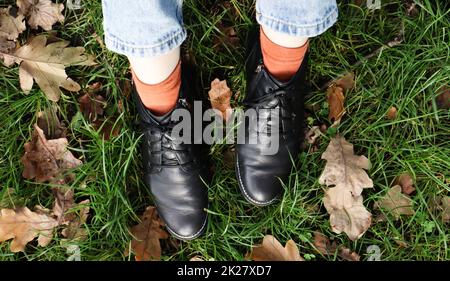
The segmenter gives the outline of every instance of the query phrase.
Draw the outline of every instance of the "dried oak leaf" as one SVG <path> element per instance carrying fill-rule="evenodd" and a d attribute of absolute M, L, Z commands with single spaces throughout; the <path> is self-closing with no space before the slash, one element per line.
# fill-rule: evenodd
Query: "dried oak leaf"
<path fill-rule="evenodd" d="M 383 209 L 389 212 L 394 215 L 395 219 L 399 219 L 401 215 L 414 215 L 415 213 L 413 206 L 413 201 L 406 195 L 401 192 L 402 188 L 398 185 L 394 185 L 396 186 L 391 187 L 384 197 L 375 202 L 374 206 L 379 209 Z"/>
<path fill-rule="evenodd" d="M 131 247 L 135 255 L 136 261 L 141 261 L 160 260 L 161 256 L 161 252 L 160 239 L 167 239 L 168 235 L 166 231 L 161 228 L 165 225 L 159 218 L 157 214 L 156 208 L 151 206 L 147 208 L 142 216 L 141 221 L 138 225 L 131 227 L 130 231 L 133 236 L 131 243 Z"/>
<path fill-rule="evenodd" d="M 359 261 L 360 257 L 356 252 L 352 252 L 351 250 L 347 248 L 342 246 L 341 244 L 339 247 L 335 241 L 331 242 L 328 237 L 323 234 L 319 232 L 314 232 L 314 239 L 313 243 L 316 248 L 320 254 L 334 256 L 337 250 L 337 255 L 343 259 L 349 261 Z"/>
<path fill-rule="evenodd" d="M 211 88 L 208 94 L 209 94 L 210 101 L 213 109 L 219 110 L 223 119 L 227 121 L 231 115 L 232 110 L 230 104 L 232 94 L 230 89 L 227 85 L 226 80 L 220 80 L 216 78 L 211 83 Z"/>
<path fill-rule="evenodd" d="M 355 85 L 355 76 L 353 72 L 348 72 L 350 73 L 347 73 L 343 76 L 335 81 L 334 82 L 335 85 L 341 87 L 344 91 L 352 89 Z"/>
<path fill-rule="evenodd" d="M 403 173 L 394 180 L 394 185 L 400 185 L 403 193 L 407 195 L 408 195 L 412 194 L 415 190 L 414 183 L 414 181 L 411 175 L 407 173 Z"/>
<path fill-rule="evenodd" d="M 58 224 L 57 220 L 46 214 L 30 211 L 28 208 L 24 207 L 16 210 L 10 209 L 4 209 L 0 210 L 0 242 L 6 241 L 13 238 L 10 248 L 12 252 L 24 251 L 26 244 L 38 237 L 38 244 L 43 247 L 49 244 L 52 238 L 54 229 Z"/>
<path fill-rule="evenodd" d="M 33 29 L 37 29 L 40 25 L 44 30 L 48 31 L 52 29 L 52 25 L 59 21 L 60 22 L 64 21 L 64 17 L 61 12 L 63 11 L 64 5 L 60 3 L 53 3 L 49 0 L 17 0 L 16 4 L 19 8 L 19 12 L 24 15 L 28 17 L 28 23 Z"/>
<path fill-rule="evenodd" d="M 353 145 L 348 142 L 341 135 L 331 139 L 330 143 L 321 158 L 328 161 L 319 179 L 319 183 L 334 187 L 325 191 L 325 195 L 323 200 L 325 207 L 330 215 L 330 223 L 334 232 L 338 233 L 345 232 L 352 241 L 361 237 L 371 224 L 371 214 L 367 211 L 362 203 L 363 199 L 361 195 L 363 188 L 373 188 L 373 183 L 365 171 L 370 168 L 370 161 L 364 156 L 360 156 L 354 155 Z"/>
<path fill-rule="evenodd" d="M 263 239 L 262 245 L 257 245 L 252 247 L 251 253 L 247 255 L 246 259 L 257 261 L 303 261 L 304 259 L 300 256 L 298 248 L 295 242 L 292 240 L 287 241 L 285 248 L 281 244 L 276 238 L 271 235 L 266 235 Z"/>
<path fill-rule="evenodd" d="M 74 65 L 91 65 L 95 64 L 92 57 L 84 54 L 85 50 L 83 47 L 67 47 L 70 42 L 64 41 L 59 41 L 46 45 L 48 38 L 44 35 L 40 35 L 35 37 L 29 42 L 8 56 L 12 57 L 16 63 L 20 64 L 19 73 L 20 85 L 23 91 L 27 94 L 32 89 L 34 79 L 41 89 L 50 100 L 57 102 L 60 97 L 60 87 L 70 91 L 80 91 L 80 85 L 68 77 L 65 71 L 65 66 Z"/>
<path fill-rule="evenodd" d="M 25 153 L 21 159 L 24 166 L 22 176 L 28 179 L 33 179 L 37 182 L 45 182 L 63 178 L 64 173 L 82 164 L 82 161 L 75 158 L 71 152 L 67 150 L 68 142 L 67 138 L 61 138 L 48 140 L 41 129 L 35 123 L 31 141 L 25 144 Z"/>
<path fill-rule="evenodd" d="M 10 14 L 11 6 L 7 8 L 0 8 L 0 38 L 5 38 L 8 40 L 15 41 L 18 37 L 26 28 L 23 15 L 19 14 L 15 17 Z"/>

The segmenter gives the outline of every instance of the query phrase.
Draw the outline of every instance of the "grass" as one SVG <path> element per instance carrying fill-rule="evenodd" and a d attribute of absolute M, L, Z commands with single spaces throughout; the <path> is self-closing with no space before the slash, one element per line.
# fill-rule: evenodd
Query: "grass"
<path fill-rule="evenodd" d="M 209 187 L 210 219 L 206 235 L 192 242 L 163 241 L 163 260 L 186 260 L 195 255 L 214 260 L 242 260 L 253 244 L 259 243 L 265 234 L 272 234 L 283 244 L 290 239 L 296 241 L 302 255 L 311 260 L 336 260 L 340 258 L 322 256 L 316 252 L 312 243 L 314 231 L 319 231 L 360 254 L 363 260 L 368 258 L 366 251 L 371 244 L 381 248 L 381 260 L 450 260 L 448 224 L 443 224 L 430 207 L 429 203 L 435 195 L 449 195 L 450 132 L 449 111 L 437 108 L 435 100 L 439 88 L 450 81 L 449 6 L 426 0 L 419 3 L 419 14 L 415 17 L 407 16 L 402 1 L 384 1 L 381 10 L 371 11 L 345 0 L 339 3 L 339 22 L 324 34 L 311 40 L 309 80 L 312 87 L 307 99 L 310 119 L 316 124 L 328 124 L 325 92 L 319 90 L 324 83 L 346 71 L 355 71 L 357 84 L 346 96 L 346 114 L 337 131 L 355 145 L 355 153 L 365 155 L 373 162 L 369 174 L 376 188 L 364 192 L 364 205 L 375 215 L 373 203 L 387 191 L 395 177 L 407 171 L 414 176 L 417 192 L 413 197 L 416 215 L 395 221 L 390 216 L 387 221 L 374 223 L 361 239 L 352 242 L 343 234 L 337 235 L 331 231 L 327 215 L 322 203 L 323 191 L 317 180 L 326 163 L 319 158 L 326 147 L 331 133 L 322 138 L 318 151 L 308 147 L 301 153 L 281 203 L 265 208 L 250 207 L 239 193 L 233 167 L 229 167 L 223 159 L 227 145 L 217 145 L 211 148 L 211 156 L 215 165 L 213 184 Z M 100 80 L 109 105 L 108 113 L 121 129 L 118 136 L 106 141 L 78 114 L 77 95 L 65 92 L 58 104 L 61 118 L 68 127 L 68 137 L 72 151 L 85 163 L 76 172 L 77 178 L 72 184 L 77 200 L 90 199 L 91 215 L 87 225 L 88 239 L 78 242 L 83 260 L 134 260 L 124 254 L 131 237 L 127 228 L 137 222 L 138 216 L 153 201 L 141 179 L 140 162 L 137 147 L 139 135 L 134 132 L 136 118 L 133 105 L 120 86 L 130 78 L 126 59 L 101 48 L 93 33 L 103 36 L 100 1 L 83 1 L 84 9 L 73 11 L 65 9 L 66 23 L 55 28 L 59 37 L 71 41 L 72 45 L 80 45 L 96 56 L 99 63 L 96 67 L 70 67 L 67 74 L 84 86 Z M 211 80 L 217 77 L 227 80 L 234 93 L 245 93 L 244 48 L 223 47 L 220 52 L 212 47 L 221 34 L 216 26 L 219 21 L 233 25 L 242 43 L 254 22 L 254 10 L 252 0 L 208 1 L 186 0 L 184 6 L 184 18 L 189 37 L 184 46 L 184 53 L 197 63 L 200 75 L 199 86 L 205 96 Z M 7 201 L 10 207 L 26 205 L 30 208 L 38 204 L 50 208 L 52 203 L 51 186 L 26 180 L 21 175 L 23 168 L 20 159 L 24 152 L 23 146 L 30 138 L 36 112 L 52 105 L 36 86 L 28 96 L 19 89 L 18 68 L 0 67 L 0 199 L 10 187 L 16 192 Z M 0 243 L 0 260 L 67 260 L 64 241 L 56 237 L 49 246 L 42 248 L 33 242 L 28 245 L 25 253 L 10 253 L 8 243 Z M 402 22 L 404 26 L 404 42 L 354 66 L 359 61 L 397 35 Z M 389 121 L 384 117 L 391 106 L 398 108 L 398 118 Z M 119 100 L 123 105 L 122 112 L 117 105 Z M 399 245 L 397 241 L 406 242 L 406 247 Z"/>

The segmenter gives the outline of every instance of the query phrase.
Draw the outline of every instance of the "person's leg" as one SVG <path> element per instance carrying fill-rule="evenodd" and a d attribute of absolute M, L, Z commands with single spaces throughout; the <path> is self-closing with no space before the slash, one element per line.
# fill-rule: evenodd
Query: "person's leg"
<path fill-rule="evenodd" d="M 309 37 L 313 37 L 322 33 L 334 24 L 337 19 L 338 14 L 337 7 L 335 0 L 283 0 L 279 1 L 263 0 L 256 1 L 256 18 L 262 29 L 261 36 L 261 46 L 265 65 L 271 74 L 280 79 L 285 80 L 294 75 L 301 63 L 308 46 L 307 42 Z"/>
<path fill-rule="evenodd" d="M 185 113 L 190 111 L 185 101 L 193 96 L 189 91 L 188 83 L 193 83 L 184 78 L 180 61 L 180 46 L 187 36 L 182 24 L 182 0 L 103 0 L 104 29 L 106 46 L 111 50 L 128 57 L 130 62 L 134 89 L 133 96 L 141 122 L 141 156 L 143 163 L 143 180 L 151 190 L 160 218 L 164 220 L 167 230 L 178 239 L 188 240 L 196 238 L 204 232 L 207 222 L 206 208 L 208 203 L 207 188 L 204 183 L 208 183 L 208 170 L 201 166 L 205 162 L 200 160 L 200 153 L 193 146 L 192 142 L 185 142 L 182 136 L 172 135 L 172 130 L 180 121 L 172 117 L 180 112 Z"/>
<path fill-rule="evenodd" d="M 299 152 L 301 132 L 303 120 L 303 99 L 308 59 L 308 38 L 321 34 L 335 23 L 338 12 L 335 0 L 256 0 L 256 18 L 260 25 L 259 40 L 253 38 L 253 46 L 247 59 L 247 93 L 243 101 L 246 109 L 256 111 L 258 123 L 243 122 L 239 125 L 244 127 L 245 136 L 236 146 L 236 172 L 239 186 L 245 199 L 254 205 L 263 206 L 271 204 L 281 195 L 283 188 L 282 182 L 287 183 L 295 160 Z"/>
<path fill-rule="evenodd" d="M 182 13 L 181 8 L 182 0 L 135 0 L 131 1 L 113 0 L 102 0 L 103 5 L 105 40 L 106 45 L 111 51 L 128 56 L 133 75 L 133 79 L 139 94 L 145 106 L 156 114 L 161 115 L 170 111 L 176 103 L 181 82 L 179 65 L 180 57 L 180 46 L 187 36 L 182 24 Z"/>

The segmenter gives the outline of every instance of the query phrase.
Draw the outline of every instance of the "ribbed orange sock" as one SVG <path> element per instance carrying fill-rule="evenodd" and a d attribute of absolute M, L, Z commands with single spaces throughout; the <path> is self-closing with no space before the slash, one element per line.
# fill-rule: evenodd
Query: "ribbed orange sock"
<path fill-rule="evenodd" d="M 296 48 L 290 48 L 284 47 L 274 43 L 267 37 L 262 28 L 260 30 L 260 41 L 264 65 L 273 76 L 277 79 L 285 82 L 292 78 L 298 70 L 302 62 L 306 52 L 308 48 L 308 41 L 303 46 Z"/>
<path fill-rule="evenodd" d="M 163 81 L 157 84 L 147 84 L 139 80 L 139 79 L 132 69 L 132 78 L 135 84 L 137 92 L 145 106 L 156 115 L 163 115 L 171 110 L 175 107 L 178 100 L 180 87 L 181 87 L 181 62 L 179 62 L 173 72 Z"/>

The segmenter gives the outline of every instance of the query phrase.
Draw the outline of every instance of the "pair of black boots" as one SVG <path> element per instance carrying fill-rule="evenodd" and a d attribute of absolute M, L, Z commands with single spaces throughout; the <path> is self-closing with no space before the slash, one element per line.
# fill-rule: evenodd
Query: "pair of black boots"
<path fill-rule="evenodd" d="M 308 55 L 306 55 L 297 73 L 287 82 L 281 82 L 271 76 L 264 66 L 259 40 L 255 40 L 246 60 L 247 94 L 243 102 L 245 109 L 252 109 L 256 112 L 258 123 L 245 123 L 245 142 L 236 144 L 236 175 L 239 187 L 245 199 L 256 206 L 266 206 L 278 199 L 283 190 L 282 182 L 286 182 L 290 174 L 294 160 L 299 153 L 301 130 L 303 119 L 303 98 Z M 207 224 L 208 188 L 211 178 L 209 169 L 201 159 L 202 154 L 197 145 L 184 143 L 171 133 L 177 122 L 172 120 L 172 113 L 179 109 L 191 110 L 187 98 L 194 96 L 189 91 L 189 82 L 182 72 L 182 83 L 179 100 L 174 110 L 162 116 L 155 116 L 143 104 L 135 91 L 134 96 L 141 122 L 143 136 L 141 149 L 145 183 L 149 186 L 154 197 L 158 213 L 166 224 L 167 230 L 175 237 L 182 240 L 193 240 L 204 232 Z M 267 149 L 268 143 L 249 141 L 252 136 L 273 132 L 277 131 L 278 150 L 274 153 L 264 153 Z M 277 112 L 277 118 L 272 118 L 268 112 Z"/>

